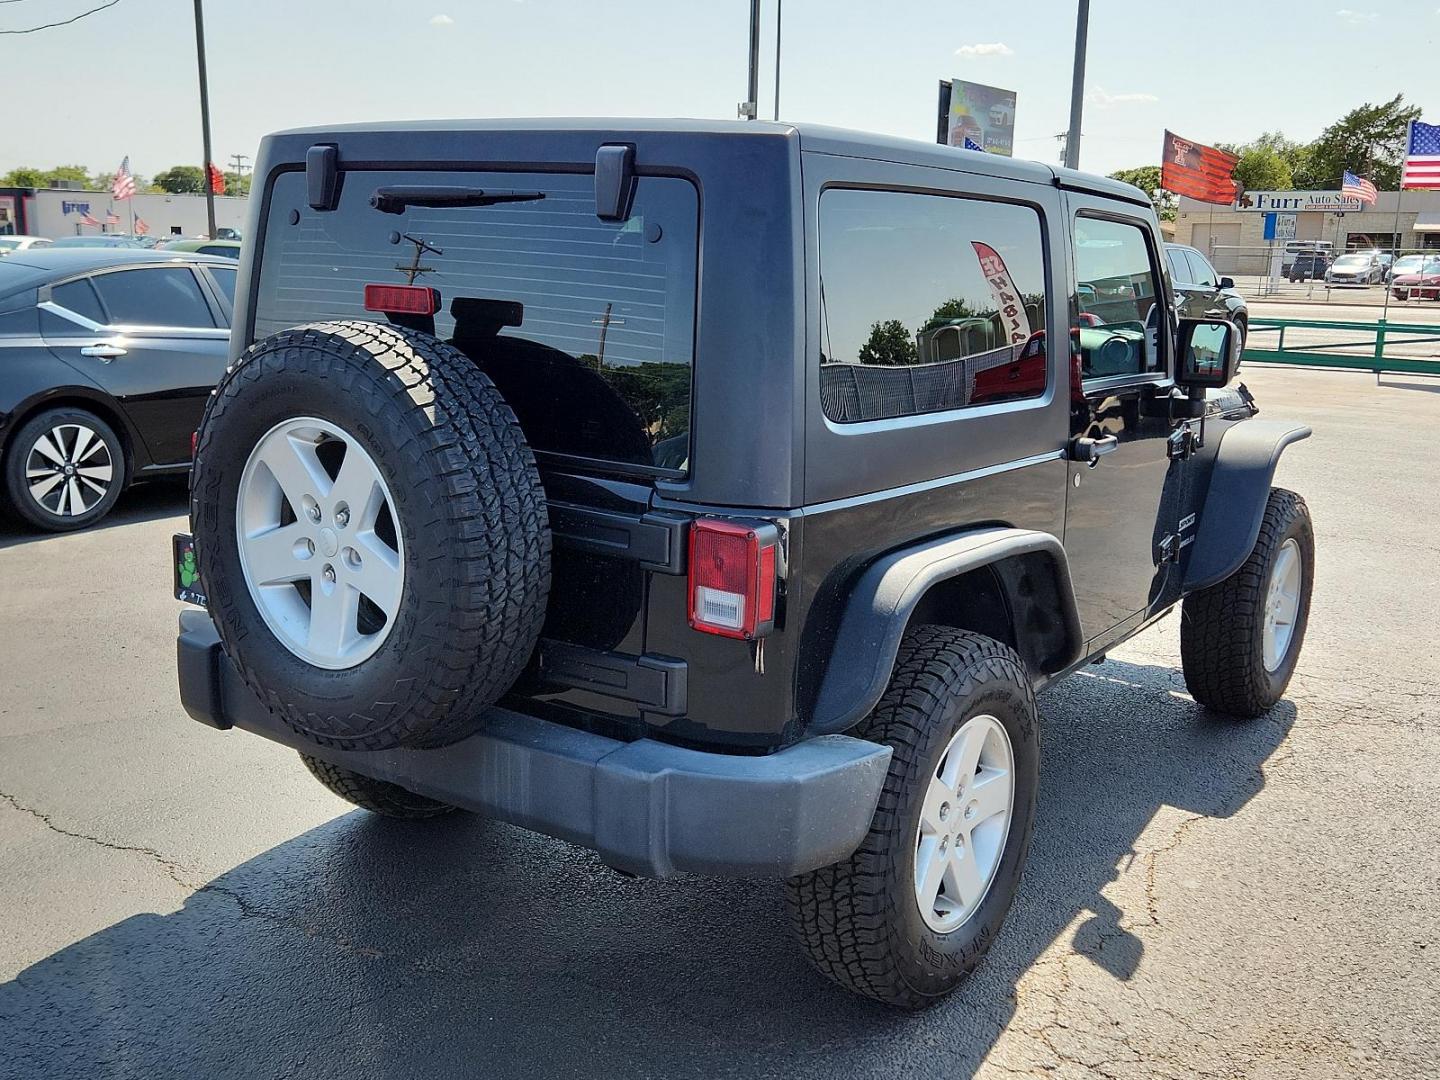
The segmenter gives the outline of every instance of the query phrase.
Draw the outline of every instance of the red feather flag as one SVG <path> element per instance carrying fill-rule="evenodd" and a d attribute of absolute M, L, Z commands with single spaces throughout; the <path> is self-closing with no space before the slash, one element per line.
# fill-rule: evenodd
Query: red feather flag
<path fill-rule="evenodd" d="M 215 194 L 225 194 L 225 179 L 223 174 L 219 168 L 212 163 L 207 163 L 208 181 L 211 192 Z"/>
<path fill-rule="evenodd" d="M 1161 175 L 1161 187 L 1165 190 L 1203 202 L 1230 205 L 1239 196 L 1239 188 L 1231 176 L 1238 162 L 1237 156 L 1215 148 L 1184 139 L 1167 130 L 1164 135 Z"/>

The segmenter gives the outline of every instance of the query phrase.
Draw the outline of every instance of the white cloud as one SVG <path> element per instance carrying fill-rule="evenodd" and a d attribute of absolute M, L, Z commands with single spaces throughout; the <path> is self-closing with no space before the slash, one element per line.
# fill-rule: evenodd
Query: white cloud
<path fill-rule="evenodd" d="M 434 26 L 446 26 L 451 25 L 455 22 L 448 14 L 435 14 L 428 22 Z"/>
<path fill-rule="evenodd" d="M 1335 12 L 1337 17 L 1353 25 L 1361 25 L 1375 21 L 1379 18 L 1379 14 L 1374 12 L 1359 11 L 1343 7 Z"/>
<path fill-rule="evenodd" d="M 1160 100 L 1156 95 L 1143 92 L 1132 92 L 1112 93 L 1097 85 L 1089 90 L 1086 95 L 1087 102 L 1101 109 L 1109 108 L 1117 105 L 1154 103 Z"/>
<path fill-rule="evenodd" d="M 1013 55 L 1013 50 L 1001 41 L 991 43 L 979 43 L 963 45 L 955 50 L 956 55 L 972 57 L 977 56 L 1008 56 Z"/>

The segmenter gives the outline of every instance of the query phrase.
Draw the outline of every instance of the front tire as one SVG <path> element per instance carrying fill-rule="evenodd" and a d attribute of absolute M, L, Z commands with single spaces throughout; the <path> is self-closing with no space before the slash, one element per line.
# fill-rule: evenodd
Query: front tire
<path fill-rule="evenodd" d="M 814 967 L 847 990 L 899 1007 L 918 1010 L 941 1000 L 978 964 L 994 940 L 1016 892 L 1032 832 L 1039 762 L 1038 729 L 1034 697 L 1021 660 L 1012 650 L 992 638 L 943 626 L 919 626 L 906 632 L 887 692 L 855 734 L 891 746 L 894 754 L 869 834 L 849 860 L 789 879 L 786 896 L 792 927 Z"/>
<path fill-rule="evenodd" d="M 38 413 L 18 429 L 3 462 L 3 490 L 9 506 L 23 521 L 48 532 L 67 532 L 87 528 L 108 515 L 118 499 L 126 482 L 126 460 L 120 439 L 108 423 L 86 409 L 60 408 Z"/>
<path fill-rule="evenodd" d="M 1307 627 L 1313 579 L 1314 535 L 1308 508 L 1300 496 L 1287 490 L 1272 488 L 1255 546 L 1244 564 L 1228 578 L 1186 598 L 1182 609 L 1181 656 L 1187 687 L 1195 701 L 1215 711 L 1243 719 L 1258 717 L 1275 705 L 1283 695 L 1294 672 Z"/>
<path fill-rule="evenodd" d="M 426 820 L 446 815 L 458 810 L 454 806 L 413 793 L 397 785 L 369 777 L 302 753 L 300 757 L 311 774 L 325 787 L 333 793 L 358 807 L 383 816 L 403 820 Z"/>

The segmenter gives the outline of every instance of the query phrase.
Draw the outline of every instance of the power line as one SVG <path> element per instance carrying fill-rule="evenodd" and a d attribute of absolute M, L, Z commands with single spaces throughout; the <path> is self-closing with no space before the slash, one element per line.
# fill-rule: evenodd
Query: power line
<path fill-rule="evenodd" d="M 88 16 L 92 15 L 116 5 L 121 0 L 108 0 L 98 6 L 78 14 L 68 19 L 23 29 L 13 30 L 0 30 L 0 35 L 21 35 L 33 33 L 47 29 L 60 27 L 72 24 Z M 14 2 L 14 0 L 7 0 L 7 2 Z"/>

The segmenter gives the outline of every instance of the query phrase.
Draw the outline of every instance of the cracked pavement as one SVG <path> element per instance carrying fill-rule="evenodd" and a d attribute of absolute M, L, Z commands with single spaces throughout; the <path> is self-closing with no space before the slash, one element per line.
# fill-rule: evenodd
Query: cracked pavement
<path fill-rule="evenodd" d="M 0 1073 L 8 1077 L 823 1076 L 1134 1078 L 1440 1077 L 1440 843 L 1440 705 L 1433 598 L 1440 584 L 1433 491 L 1440 468 L 1440 380 L 1246 368 L 1264 414 L 1311 421 L 1317 436 L 1286 452 L 1279 480 L 1307 497 L 1317 524 L 1318 572 L 1309 639 L 1288 698 L 1262 721 L 1238 725 L 1203 715 L 1183 691 L 1175 615 L 1041 698 L 1044 747 L 1039 822 L 1021 895 L 989 959 L 953 999 L 921 1016 L 900 1015 L 848 996 L 812 975 L 786 938 L 777 883 L 689 878 L 663 883 L 619 878 L 586 852 L 473 816 L 415 826 L 374 820 L 321 790 L 294 755 L 249 735 L 215 733 L 184 718 L 175 699 L 167 537 L 183 525 L 183 492 L 163 485 L 133 490 L 106 528 L 47 539 L 0 527 Z"/>

